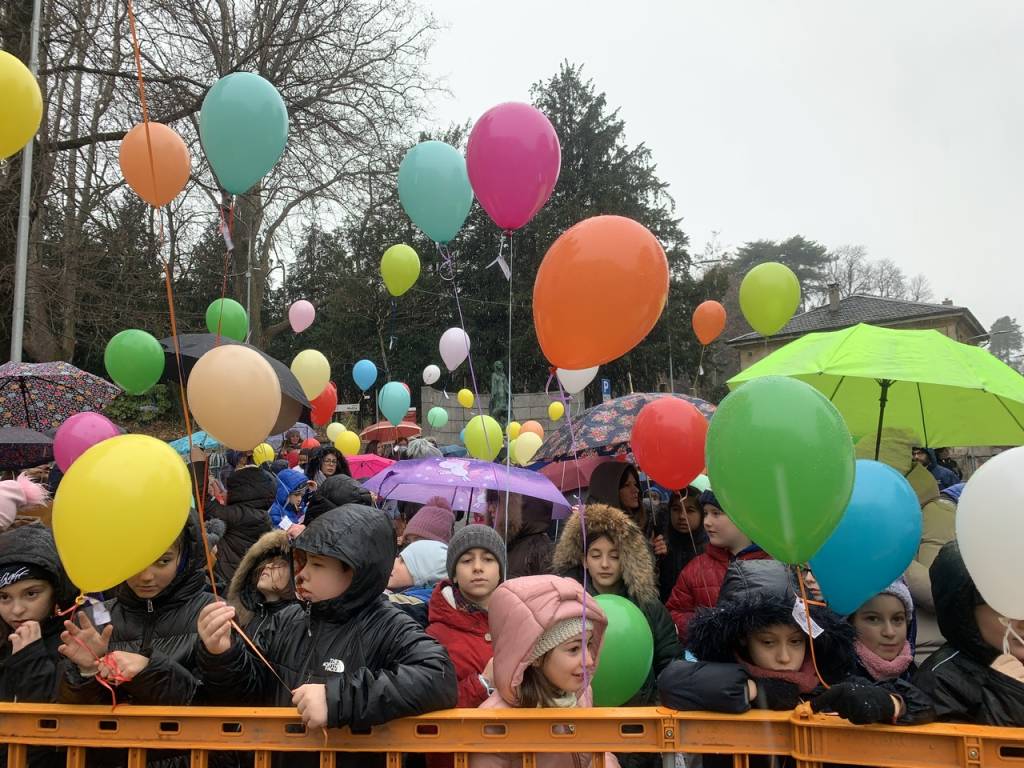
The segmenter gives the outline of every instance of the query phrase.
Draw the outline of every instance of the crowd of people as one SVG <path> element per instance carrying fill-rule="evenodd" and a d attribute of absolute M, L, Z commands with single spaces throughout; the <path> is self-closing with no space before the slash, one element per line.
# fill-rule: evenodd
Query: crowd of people
<path fill-rule="evenodd" d="M 595 597 L 616 594 L 636 604 L 650 627 L 654 651 L 649 674 L 626 706 L 663 704 L 676 709 L 741 713 L 753 708 L 788 710 L 802 702 L 857 723 L 917 724 L 935 720 L 1024 727 L 1024 647 L 1018 625 L 990 609 L 974 586 L 953 539 L 956 496 L 941 488 L 944 466 L 930 453 L 889 439 L 880 458 L 906 475 L 921 503 L 925 529 L 917 558 L 902 577 L 845 617 L 830 611 L 809 570 L 777 563 L 735 525 L 705 476 L 661 499 L 646 493 L 634 465 L 612 460 L 595 468 L 585 502 L 554 532 L 551 503 L 515 494 L 487 492 L 487 515 L 479 522 L 439 497 L 422 504 L 384 504 L 349 476 L 346 458 L 328 446 L 292 460 L 296 445 L 289 435 L 276 460 L 256 466 L 247 454 L 229 456 L 228 471 L 214 479 L 201 450 L 191 456 L 195 499 L 204 501 L 205 533 L 194 511 L 178 537 L 151 566 L 69 615 L 78 592 L 64 573 L 50 529 L 18 511 L 41 500 L 45 491 L 24 475 L 0 487 L 0 616 L 5 628 L 0 656 L 0 700 L 23 702 L 243 705 L 294 707 L 308 729 L 347 726 L 358 731 L 397 718 L 455 707 L 587 707 L 593 702 L 589 685 L 599 662 L 607 619 Z M 539 766 L 586 765 L 589 755 L 542 755 Z M 606 764 L 656 765 L 656 755 L 608 754 Z M 472 766 L 519 765 L 520 756 L 473 755 Z M 428 441 L 413 439 L 405 455 L 435 455 Z M 40 747 L 31 756 L 36 765 L 64 758 Z M 185 765 L 188 757 L 170 752 L 149 759 Z M 434 755 L 427 763 L 452 765 L 450 757 Z"/>

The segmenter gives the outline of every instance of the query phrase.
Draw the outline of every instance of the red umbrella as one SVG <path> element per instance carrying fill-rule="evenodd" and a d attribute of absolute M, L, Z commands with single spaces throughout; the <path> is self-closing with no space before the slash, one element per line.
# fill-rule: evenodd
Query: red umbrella
<path fill-rule="evenodd" d="M 563 492 L 589 487 L 591 475 L 599 464 L 625 459 L 612 456 L 600 456 L 593 455 L 582 457 L 578 461 L 574 459 L 553 462 L 540 469 L 540 473 L 547 477 Z"/>
<path fill-rule="evenodd" d="M 371 454 L 363 454 L 347 457 L 347 462 L 353 479 L 359 480 L 371 477 L 379 472 L 396 463 L 395 460 Z"/>
<path fill-rule="evenodd" d="M 422 430 L 417 424 L 409 422 L 402 422 L 396 426 L 387 421 L 380 421 L 365 429 L 360 434 L 361 439 L 365 441 L 391 442 L 403 438 L 408 438 L 420 435 Z"/>

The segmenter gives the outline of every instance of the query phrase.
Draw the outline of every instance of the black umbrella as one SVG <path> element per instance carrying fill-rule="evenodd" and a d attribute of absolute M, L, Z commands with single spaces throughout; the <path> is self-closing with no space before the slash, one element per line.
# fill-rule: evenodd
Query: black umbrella
<path fill-rule="evenodd" d="M 53 461 L 53 443 L 52 439 L 34 430 L 16 427 L 5 427 L 0 429 L 0 471 L 15 471 L 35 467 Z"/>

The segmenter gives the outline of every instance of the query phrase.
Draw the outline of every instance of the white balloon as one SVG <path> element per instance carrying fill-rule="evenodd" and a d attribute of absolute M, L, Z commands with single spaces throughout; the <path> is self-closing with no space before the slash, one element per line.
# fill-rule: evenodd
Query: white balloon
<path fill-rule="evenodd" d="M 959 501 L 956 516 L 956 537 L 963 560 L 979 592 L 990 607 L 1007 618 L 1024 620 L 1024 559 L 1020 555 L 1020 542 L 1024 540 L 1024 447 L 1017 447 L 999 454 L 982 465 L 974 474 L 964 488 Z"/>
<path fill-rule="evenodd" d="M 436 383 L 440 379 L 441 373 L 440 368 L 436 365 L 433 364 L 426 366 L 423 372 L 423 380 L 426 385 L 430 386 Z"/>
<path fill-rule="evenodd" d="M 579 370 L 562 369 L 562 368 L 557 369 L 557 377 L 563 389 L 570 394 L 575 394 L 581 391 L 595 379 L 599 369 L 598 365 L 593 367 Z"/>
<path fill-rule="evenodd" d="M 470 340 L 468 336 L 461 328 L 453 327 L 445 331 L 439 342 L 439 349 L 442 359 L 449 371 L 453 371 L 457 368 L 467 359 L 470 349 Z"/>

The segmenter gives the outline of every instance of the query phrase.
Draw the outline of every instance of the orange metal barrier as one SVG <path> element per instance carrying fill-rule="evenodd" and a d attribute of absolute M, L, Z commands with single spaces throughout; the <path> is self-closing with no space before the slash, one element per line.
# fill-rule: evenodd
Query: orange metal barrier
<path fill-rule="evenodd" d="M 534 765 L 533 753 L 595 752 L 594 768 L 603 768 L 602 752 L 711 753 L 736 755 L 734 765 L 747 765 L 746 755 L 790 756 L 798 768 L 812 768 L 827 763 L 904 768 L 1024 766 L 1024 730 L 948 725 L 908 727 L 854 726 L 834 717 L 812 715 L 808 712 L 753 712 L 740 716 L 675 711 L 659 708 L 552 710 L 453 710 L 394 721 L 354 735 L 346 728 L 308 733 L 292 709 L 244 708 L 77 707 L 58 705 L 0 704 L 0 743 L 8 745 L 8 768 L 25 768 L 28 747 L 42 745 L 67 747 L 68 768 L 84 768 L 87 748 L 128 748 L 128 766 L 144 768 L 147 749 L 178 749 L 191 752 L 193 768 L 206 768 L 210 751 L 241 750 L 256 752 L 256 768 L 269 768 L 274 752 L 319 752 L 321 768 L 334 768 L 337 752 L 386 752 L 388 768 L 399 768 L 404 753 L 455 753 L 455 768 L 464 768 L 471 753 L 525 753 L 524 767 Z"/>

